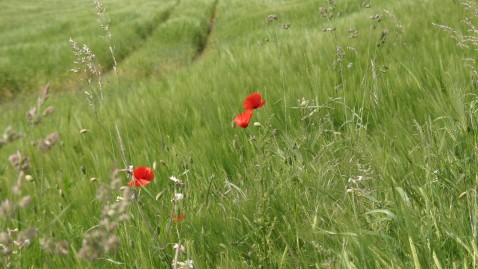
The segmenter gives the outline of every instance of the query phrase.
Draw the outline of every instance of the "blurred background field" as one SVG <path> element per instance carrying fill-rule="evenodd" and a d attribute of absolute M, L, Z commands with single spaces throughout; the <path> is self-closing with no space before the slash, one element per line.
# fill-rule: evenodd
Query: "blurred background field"
<path fill-rule="evenodd" d="M 0 32 L 2 37 L 0 43 L 0 98 L 2 102 L 10 100 L 14 96 L 25 92 L 31 94 L 48 82 L 60 88 L 55 91 L 61 91 L 74 90 L 77 80 L 70 71 L 72 63 L 75 59 L 68 39 L 72 38 L 81 44 L 87 44 L 96 55 L 105 72 L 113 67 L 113 61 L 108 51 L 108 42 L 99 36 L 107 37 L 104 31 L 100 26 L 101 22 L 97 21 L 97 10 L 93 1 L 83 0 L 72 2 L 50 0 L 52 1 L 2 1 L 0 5 L 1 21 Z M 115 57 L 120 61 L 142 46 L 151 34 L 168 16 L 175 3 L 174 1 L 113 1 L 102 1 L 110 20 L 111 44 L 114 44 Z"/>

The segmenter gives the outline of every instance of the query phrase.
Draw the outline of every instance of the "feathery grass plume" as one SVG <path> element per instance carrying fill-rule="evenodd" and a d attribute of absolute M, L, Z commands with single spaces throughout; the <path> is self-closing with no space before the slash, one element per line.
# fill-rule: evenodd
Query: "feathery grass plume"
<path fill-rule="evenodd" d="M 25 180 L 25 174 L 30 168 L 30 159 L 26 156 L 22 156 L 22 155 L 19 150 L 15 154 L 11 154 L 8 158 L 11 164 L 15 169 L 18 172 L 16 184 L 12 187 L 12 192 L 17 195 L 21 195 L 23 181 Z"/>
<path fill-rule="evenodd" d="M 17 229 L 7 229 L 7 231 L 0 231 L 0 260 L 2 265 L 3 263 L 3 268 L 8 268 L 21 265 L 16 262 L 21 258 L 18 257 L 22 254 L 22 250 L 30 245 L 32 240 L 35 236 L 37 232 L 36 228 L 32 228 L 21 231 Z"/>
<path fill-rule="evenodd" d="M 69 254 L 69 248 L 68 241 L 64 240 L 57 241 L 52 238 L 41 238 L 39 242 L 40 246 L 44 251 L 58 255 L 63 256 L 65 256 Z"/>
<path fill-rule="evenodd" d="M 8 199 L 4 200 L 0 203 L 0 217 L 4 218 L 6 220 L 14 217 L 15 213 L 15 205 Z"/>
<path fill-rule="evenodd" d="M 0 148 L 1 148 L 6 145 L 13 142 L 14 141 L 21 138 L 23 136 L 22 134 L 17 132 L 10 126 L 8 126 L 4 131 L 2 137 L 0 137 Z"/>
<path fill-rule="evenodd" d="M 32 239 L 36 236 L 37 232 L 37 229 L 35 228 L 29 228 L 29 229 L 21 231 L 18 232 L 18 235 L 14 241 L 14 243 L 19 249 L 23 249 L 25 247 L 30 245 Z"/>
<path fill-rule="evenodd" d="M 11 237 L 11 230 L 6 231 L 8 232 L 2 231 L 0 231 L 0 253 L 3 255 L 1 256 L 6 256 L 12 254 L 13 250 L 13 240 Z"/>
<path fill-rule="evenodd" d="M 104 99 L 102 83 L 102 75 L 100 69 L 100 65 L 96 63 L 96 56 L 85 43 L 81 47 L 71 37 L 69 41 L 72 47 L 74 55 L 76 56 L 76 60 L 73 62 L 75 67 L 71 69 L 72 72 L 80 74 L 80 81 L 85 81 L 90 86 L 90 90 L 85 90 L 85 94 L 89 103 L 93 110 L 96 115 L 96 111 L 97 112 L 95 104 L 95 99 L 99 100 L 100 102 L 104 102 Z M 93 82 L 95 79 L 99 87 L 97 88 L 93 87 Z"/>
<path fill-rule="evenodd" d="M 464 50 L 471 50 L 474 55 L 478 49 L 478 5 L 476 2 L 468 1 L 463 3 L 465 9 L 470 16 L 465 18 L 461 22 L 467 27 L 467 33 L 463 34 L 457 30 L 445 25 L 431 23 L 447 33 L 451 38 L 455 40 L 460 48 Z M 476 128 L 478 111 L 478 95 L 471 93 L 467 95 L 472 98 L 467 107 L 467 112 L 466 119 L 462 121 L 466 127 L 463 128 L 470 130 Z M 464 59 L 464 66 L 469 69 L 470 75 L 471 85 L 474 89 L 478 89 L 478 73 L 476 57 L 469 57 Z"/>
<path fill-rule="evenodd" d="M 52 106 L 47 107 L 43 112 L 41 112 L 41 108 L 44 103 L 49 99 L 49 84 L 48 84 L 44 86 L 44 87 L 41 91 L 38 97 L 36 106 L 31 107 L 29 111 L 27 111 L 26 116 L 28 122 L 33 125 L 39 124 L 42 120 L 42 117 L 44 117 L 48 116 L 54 112 L 54 107 Z"/>
<path fill-rule="evenodd" d="M 17 203 L 20 208 L 27 208 L 30 204 L 32 199 L 30 195 L 25 195 L 27 196 L 22 197 Z"/>
<path fill-rule="evenodd" d="M 42 116 L 45 117 L 46 117 L 52 114 L 53 114 L 53 113 L 55 110 L 53 106 L 49 106 L 43 111 Z"/>
<path fill-rule="evenodd" d="M 106 9 L 101 1 L 97 0 L 93 0 L 93 3 L 95 7 L 97 13 L 97 19 L 96 19 L 100 24 L 101 29 L 104 31 L 104 36 L 101 37 L 107 41 L 109 48 L 109 50 L 113 60 L 113 69 L 117 78 L 118 78 L 117 67 L 117 62 L 114 53 L 114 49 L 111 43 L 111 39 L 112 35 L 110 29 L 110 20 L 106 13 Z"/>
<path fill-rule="evenodd" d="M 11 266 L 15 266 L 16 258 L 21 255 L 23 249 L 31 244 L 32 239 L 36 236 L 37 230 L 36 228 L 30 228 L 22 230 L 17 229 L 7 229 L 7 231 L 0 231 L 0 260 L 5 268 L 9 268 Z M 20 221 L 14 217 L 18 216 L 18 208 L 25 208 L 29 206 L 31 201 L 31 196 L 28 195 L 23 197 L 16 203 L 8 199 L 5 200 L 0 203 L 0 217 L 4 222 L 4 226 L 6 226 L 10 220 Z"/>
<path fill-rule="evenodd" d="M 105 33 L 104 37 L 103 35 L 102 37 L 108 40 L 112 39 L 111 38 L 111 33 L 109 28 L 110 20 L 106 14 L 106 10 L 102 2 L 98 0 L 93 0 L 93 3 L 96 9 L 97 20 L 100 24 L 102 30 L 103 29 Z"/>
<path fill-rule="evenodd" d="M 469 12 L 472 17 L 467 17 L 461 21 L 466 25 L 468 34 L 463 34 L 452 28 L 448 26 L 434 23 L 431 23 L 435 26 L 446 32 L 450 37 L 456 40 L 458 46 L 464 49 L 470 48 L 474 50 L 478 50 L 478 27 L 475 21 L 478 20 L 478 4 L 470 1 L 466 1 L 468 2 L 463 3 L 465 9 Z M 476 88 L 478 85 L 478 72 L 476 66 L 476 59 L 472 58 L 465 58 L 465 66 L 471 69 L 472 84 Z"/>
<path fill-rule="evenodd" d="M 345 81 L 344 74 L 344 66 L 343 62 L 346 56 L 345 51 L 342 44 L 340 44 L 337 37 L 336 28 L 336 17 L 341 17 L 341 12 L 337 10 L 337 6 L 335 2 L 336 1 L 328 0 L 326 7 L 319 7 L 319 15 L 327 20 L 327 25 L 323 28 L 323 32 L 327 32 L 331 34 L 334 41 L 335 47 L 335 56 L 333 61 L 332 66 L 335 71 L 335 89 L 338 90 L 344 88 L 343 81 Z"/>
<path fill-rule="evenodd" d="M 38 141 L 38 145 L 37 146 L 40 151 L 45 152 L 50 150 L 56 143 L 59 138 L 59 134 L 58 132 L 54 132 L 50 134 L 45 138 Z"/>
<path fill-rule="evenodd" d="M 24 156 L 19 152 L 21 151 L 17 151 L 16 153 L 10 155 L 8 158 L 11 164 L 18 172 L 22 171 L 25 172 L 29 170 L 30 168 L 30 161 L 29 157 L 25 156 Z"/>
<path fill-rule="evenodd" d="M 103 208 L 101 214 L 101 222 L 84 235 L 82 246 L 78 252 L 78 256 L 82 259 L 91 261 L 100 258 L 105 254 L 114 252 L 119 248 L 120 240 L 116 232 L 119 223 L 128 220 L 129 216 L 126 212 L 129 206 L 132 196 L 130 188 L 123 188 L 123 192 L 122 196 L 117 198 L 115 202 L 111 203 L 107 203 L 110 198 L 112 193 L 117 192 L 120 188 L 121 184 L 121 180 L 118 176 L 118 170 L 115 168 L 111 175 L 111 181 L 109 185 L 103 185 L 103 188 L 98 189 L 97 199 L 100 199 L 106 203 Z"/>

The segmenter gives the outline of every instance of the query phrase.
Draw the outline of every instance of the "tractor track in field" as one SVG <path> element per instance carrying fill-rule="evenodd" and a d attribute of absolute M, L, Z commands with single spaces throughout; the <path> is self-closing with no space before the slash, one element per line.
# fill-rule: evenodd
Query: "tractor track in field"
<path fill-rule="evenodd" d="M 148 40 L 154 33 L 158 28 L 167 23 L 176 8 L 181 4 L 182 0 L 177 0 L 169 9 L 162 13 L 157 16 L 158 18 L 153 19 L 154 23 L 150 24 L 155 27 L 150 27 L 145 33 L 142 37 L 140 44 L 117 60 L 116 65 L 120 67 L 120 64 L 126 60 L 148 42 Z M 215 25 L 217 7 L 220 0 L 215 0 L 212 5 L 210 9 L 209 19 L 207 23 L 207 29 L 198 41 L 197 41 L 195 53 L 189 57 L 190 62 L 193 63 L 199 60 L 204 53 L 208 45 L 210 37 Z M 105 73 L 109 73 L 113 71 L 114 67 L 113 65 L 106 67 Z"/>
<path fill-rule="evenodd" d="M 177 0 L 175 4 L 165 11 L 159 14 L 154 18 L 152 24 L 151 22 L 151 27 L 148 27 L 143 35 L 141 35 L 141 42 L 138 42 L 135 47 L 120 57 L 116 59 L 116 65 L 119 66 L 119 64 L 123 62 L 147 43 L 147 41 L 160 26 L 167 23 L 176 7 L 180 4 L 181 0 Z M 107 67 L 105 71 L 109 72 L 113 71 L 114 63 L 112 65 Z"/>
<path fill-rule="evenodd" d="M 198 45 L 196 53 L 192 58 L 192 62 L 196 62 L 204 53 L 208 45 L 211 34 L 214 28 L 217 14 L 217 8 L 219 0 L 215 0 L 211 11 L 208 23 L 207 30 L 206 34 L 203 36 Z"/>

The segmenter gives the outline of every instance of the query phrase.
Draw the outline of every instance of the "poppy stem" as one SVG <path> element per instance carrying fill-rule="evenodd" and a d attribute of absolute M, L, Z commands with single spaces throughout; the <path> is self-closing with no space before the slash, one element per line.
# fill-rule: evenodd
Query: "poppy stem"
<path fill-rule="evenodd" d="M 123 163 L 125 167 L 129 167 L 127 166 L 126 155 L 126 150 L 122 139 L 120 133 L 119 129 L 117 124 L 115 124 L 115 127 L 117 136 L 121 151 Z"/>
<path fill-rule="evenodd" d="M 206 205 L 208 208 L 209 204 L 209 200 L 210 192 L 213 180 L 215 177 L 213 174 L 210 178 L 207 189 L 206 200 Z"/>
<path fill-rule="evenodd" d="M 153 236 L 159 240 L 159 234 L 153 229 L 151 225 L 147 220 L 143 212 L 139 203 L 139 200 L 136 200 L 136 203 L 138 211 L 141 216 L 142 219 L 146 224 L 152 236 Z M 162 250 L 164 250 L 165 247 L 161 247 L 161 245 L 158 247 Z M 138 197 L 139 199 L 139 194 Z"/>

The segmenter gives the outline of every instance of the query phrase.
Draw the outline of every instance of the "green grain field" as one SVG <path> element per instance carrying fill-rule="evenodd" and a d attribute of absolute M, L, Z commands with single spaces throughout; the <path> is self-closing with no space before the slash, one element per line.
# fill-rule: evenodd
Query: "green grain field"
<path fill-rule="evenodd" d="M 474 1 L 436 0 L 417 1 L 235 0 L 141 0 L 65 1 L 1 0 L 0 9 L 0 268 L 417 268 L 478 268 L 478 75 L 475 64 L 478 35 L 478 7 Z M 244 112 L 243 102 L 251 93 L 260 93 L 266 104 L 254 110 L 247 129 L 234 124 L 237 115 Z M 155 176 L 146 186 L 134 187 L 137 169 L 151 168 Z"/>

